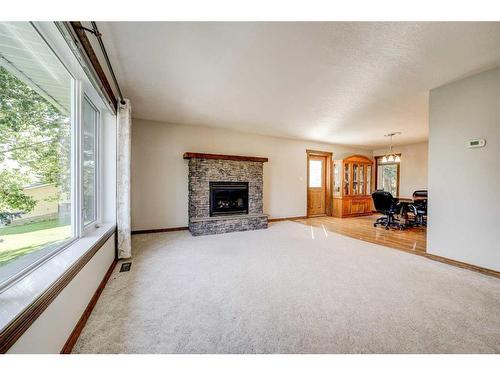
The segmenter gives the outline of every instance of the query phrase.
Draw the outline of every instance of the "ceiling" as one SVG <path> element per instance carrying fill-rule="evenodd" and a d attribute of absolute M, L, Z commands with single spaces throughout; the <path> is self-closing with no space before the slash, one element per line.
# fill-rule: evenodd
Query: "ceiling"
<path fill-rule="evenodd" d="M 399 131 L 403 133 L 394 139 L 394 144 L 404 144 L 427 140 L 428 131 L 428 94 L 430 89 L 474 73 L 500 65 L 500 23 L 358 22 L 270 22 L 219 23 L 215 22 L 99 22 L 99 26 L 119 83 L 125 96 L 132 100 L 133 117 L 179 124 L 213 126 L 264 134 L 374 148 L 387 144 L 386 133 Z"/>

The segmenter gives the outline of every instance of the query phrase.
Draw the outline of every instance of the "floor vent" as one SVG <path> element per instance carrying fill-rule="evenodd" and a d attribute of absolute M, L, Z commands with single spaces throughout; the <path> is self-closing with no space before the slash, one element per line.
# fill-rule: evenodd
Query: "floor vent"
<path fill-rule="evenodd" d="M 128 272 L 130 270 L 131 266 L 131 262 L 126 262 L 121 264 L 121 267 L 119 272 Z"/>

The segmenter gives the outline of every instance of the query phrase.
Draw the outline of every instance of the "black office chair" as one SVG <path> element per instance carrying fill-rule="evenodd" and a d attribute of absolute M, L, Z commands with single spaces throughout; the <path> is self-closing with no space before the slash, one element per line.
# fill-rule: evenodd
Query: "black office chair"
<path fill-rule="evenodd" d="M 418 226 L 427 226 L 427 208 L 428 190 L 418 190 L 413 192 L 413 203 L 409 207 L 415 216 L 415 220 L 414 224 Z"/>
<path fill-rule="evenodd" d="M 403 225 L 394 217 L 401 212 L 401 206 L 393 197 L 391 193 L 381 190 L 377 190 L 372 193 L 372 197 L 376 211 L 383 214 L 384 216 L 377 219 L 373 225 L 377 228 L 377 225 L 383 225 L 387 231 L 390 227 L 394 227 L 401 230 L 404 229 L 404 225 Z"/>

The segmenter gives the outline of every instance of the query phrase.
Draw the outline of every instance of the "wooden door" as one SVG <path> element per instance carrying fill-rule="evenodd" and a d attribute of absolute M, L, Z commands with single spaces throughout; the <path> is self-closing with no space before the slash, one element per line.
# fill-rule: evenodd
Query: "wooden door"
<path fill-rule="evenodd" d="M 308 209 L 307 216 L 321 216 L 327 214 L 327 203 L 326 198 L 327 186 L 326 182 L 327 160 L 327 156 L 313 155 L 308 155 L 308 188 L 307 193 Z"/>

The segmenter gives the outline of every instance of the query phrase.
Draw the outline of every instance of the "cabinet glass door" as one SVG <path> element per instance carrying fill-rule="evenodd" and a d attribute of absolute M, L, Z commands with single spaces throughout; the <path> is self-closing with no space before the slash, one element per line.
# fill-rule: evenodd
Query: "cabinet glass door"
<path fill-rule="evenodd" d="M 336 196 L 340 195 L 341 184 L 340 167 L 341 167 L 340 163 L 336 162 L 334 162 L 334 174 L 333 179 L 334 177 L 333 186 L 333 194 Z"/>
<path fill-rule="evenodd" d="M 365 194 L 364 187 L 364 180 L 365 176 L 364 171 L 365 166 L 364 165 L 360 165 L 359 168 L 359 185 L 358 194 L 363 195 Z"/>
<path fill-rule="evenodd" d="M 359 165 L 357 164 L 353 164 L 353 194 L 357 195 L 358 194 L 359 184 Z"/>
<path fill-rule="evenodd" d="M 366 189 L 367 195 L 371 195 L 372 191 L 371 185 L 373 184 L 371 182 L 372 166 L 370 165 L 367 166 L 366 177 Z"/>
<path fill-rule="evenodd" d="M 344 163 L 344 181 L 343 194 L 345 195 L 349 195 L 350 173 L 350 164 L 346 163 L 345 165 Z"/>

